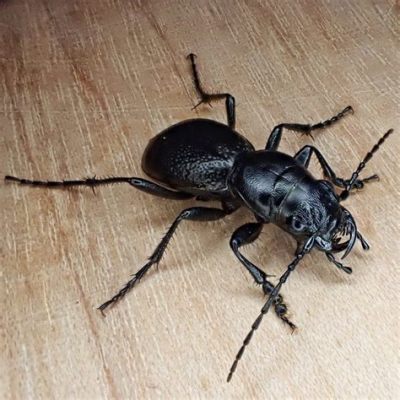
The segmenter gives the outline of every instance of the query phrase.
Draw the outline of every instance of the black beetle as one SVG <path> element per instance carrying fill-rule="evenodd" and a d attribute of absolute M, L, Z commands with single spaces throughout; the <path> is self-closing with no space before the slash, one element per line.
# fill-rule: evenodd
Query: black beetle
<path fill-rule="evenodd" d="M 312 131 L 330 126 L 352 111 L 350 106 L 326 121 L 312 125 L 292 123 L 279 124 L 272 130 L 264 150 L 256 151 L 251 143 L 235 131 L 235 98 L 228 93 L 208 94 L 201 86 L 195 62 L 195 54 L 189 54 L 194 83 L 201 100 L 196 106 L 225 98 L 228 125 L 206 119 L 190 119 L 171 126 L 156 136 L 149 143 L 142 158 L 142 167 L 145 173 L 164 186 L 136 177 L 114 177 L 102 179 L 91 178 L 82 180 L 46 181 L 28 180 L 6 175 L 5 180 L 31 185 L 49 187 L 96 186 L 117 183 L 128 183 L 140 190 L 161 197 L 177 200 L 193 198 L 203 201 L 217 200 L 221 202 L 222 208 L 194 207 L 183 210 L 177 217 L 147 262 L 123 287 L 118 293 L 99 307 L 101 312 L 122 298 L 146 273 L 154 265 L 159 263 L 170 240 L 182 220 L 209 221 L 221 219 L 244 205 L 255 215 L 256 222 L 248 223 L 238 228 L 231 237 L 230 246 L 236 256 L 269 297 L 238 352 L 226 380 L 230 380 L 245 349 L 269 308 L 274 305 L 276 314 L 294 330 L 295 326 L 287 317 L 287 308 L 279 292 L 283 284 L 302 258 L 313 248 L 323 251 L 333 264 L 347 273 L 352 270 L 335 259 L 334 253 L 344 252 L 343 259 L 351 251 L 358 238 L 364 250 L 370 248 L 357 229 L 353 216 L 340 203 L 347 198 L 353 189 L 362 188 L 366 182 L 378 179 L 377 174 L 364 179 L 358 179 L 359 174 L 383 142 L 394 130 L 389 130 L 368 153 L 349 179 L 338 178 L 318 149 L 310 145 L 305 146 L 293 157 L 278 151 L 283 129 L 295 131 L 311 136 Z M 256 240 L 265 223 L 274 223 L 294 237 L 298 244 L 294 260 L 289 265 L 275 287 L 268 279 L 268 275 L 241 254 L 239 248 Z M 307 169 L 313 153 L 317 158 L 326 180 L 315 179 Z M 343 189 L 338 196 L 333 185 Z"/>

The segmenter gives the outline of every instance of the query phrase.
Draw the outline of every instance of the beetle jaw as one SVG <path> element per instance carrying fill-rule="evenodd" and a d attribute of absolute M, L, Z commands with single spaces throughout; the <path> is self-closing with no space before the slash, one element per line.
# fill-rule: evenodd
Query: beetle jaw
<path fill-rule="evenodd" d="M 333 245 L 331 240 L 328 240 L 320 236 L 316 236 L 315 239 L 316 247 L 320 250 L 326 252 L 328 252 L 332 250 L 333 249 Z"/>

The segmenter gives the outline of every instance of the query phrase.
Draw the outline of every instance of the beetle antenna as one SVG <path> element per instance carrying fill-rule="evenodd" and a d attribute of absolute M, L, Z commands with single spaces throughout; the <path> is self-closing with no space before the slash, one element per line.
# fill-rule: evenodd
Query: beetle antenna
<path fill-rule="evenodd" d="M 290 263 L 285 272 L 280 278 L 278 283 L 272 291 L 269 296 L 267 301 L 261 310 L 259 315 L 252 325 L 251 329 L 245 338 L 241 347 L 236 355 L 235 359 L 231 367 L 227 378 L 227 382 L 231 382 L 230 381 L 244 352 L 246 348 L 250 342 L 254 333 L 260 325 L 264 316 L 269 310 L 275 299 L 278 295 L 282 286 L 286 281 L 292 271 L 293 271 L 304 256 L 306 254 L 311 250 L 314 244 L 314 237 L 312 236 L 306 243 L 301 251 L 297 254 L 295 259 Z"/>
<path fill-rule="evenodd" d="M 369 250 L 370 248 L 368 243 L 363 237 L 359 231 L 357 231 L 356 236 L 357 234 L 357 239 L 360 241 L 363 248 L 363 250 Z"/>
<path fill-rule="evenodd" d="M 365 168 L 366 164 L 378 150 L 379 148 L 387 138 L 390 134 L 394 133 L 392 128 L 385 133 L 373 147 L 367 154 L 358 166 L 356 170 L 348 181 L 345 188 L 339 196 L 340 201 L 346 200 L 350 192 L 355 184 L 358 177 L 361 171 Z"/>

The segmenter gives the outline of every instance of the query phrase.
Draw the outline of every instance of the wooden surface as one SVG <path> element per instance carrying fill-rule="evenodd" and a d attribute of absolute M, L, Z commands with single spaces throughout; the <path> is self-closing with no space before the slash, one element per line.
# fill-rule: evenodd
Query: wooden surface
<path fill-rule="evenodd" d="M 224 104 L 190 110 L 197 101 L 185 55 L 197 52 L 201 76 L 206 88 L 228 90 L 237 98 L 237 128 L 261 149 L 270 130 L 279 122 L 319 122 L 351 104 L 356 112 L 331 129 L 315 134 L 315 143 L 341 176 L 348 177 L 379 136 L 392 127 L 397 131 L 373 159 L 364 174 L 380 173 L 381 179 L 345 202 L 372 248 L 367 254 L 358 245 L 346 261 L 355 269 L 351 277 L 339 272 L 320 252 L 307 257 L 283 289 L 293 320 L 300 328 L 293 336 L 272 313 L 263 322 L 229 386 L 225 381 L 228 369 L 242 340 L 265 300 L 229 249 L 229 236 L 238 226 L 253 219 L 244 209 L 218 223 L 182 223 L 161 264 L 103 319 L 95 307 L 110 297 L 146 260 L 177 213 L 194 202 L 175 202 L 152 197 L 123 185 L 102 188 L 53 191 L 1 183 L 0 302 L 0 398 L 133 398 L 137 399 L 222 398 L 367 398 L 380 399 L 399 398 L 399 269 L 400 35 L 400 4 L 395 1 L 196 1 L 41 0 L 4 0 L 0 2 L 0 175 L 13 174 L 25 177 L 56 179 L 114 175 L 143 176 L 140 166 L 141 155 L 149 139 L 165 127 L 180 120 L 200 116 L 225 121 Z M 279 275 L 293 256 L 294 242 L 275 227 L 267 226 L 256 244 L 245 249 L 245 254 L 269 273 Z M 292 154 L 310 140 L 295 133 L 285 133 L 281 148 Z"/>

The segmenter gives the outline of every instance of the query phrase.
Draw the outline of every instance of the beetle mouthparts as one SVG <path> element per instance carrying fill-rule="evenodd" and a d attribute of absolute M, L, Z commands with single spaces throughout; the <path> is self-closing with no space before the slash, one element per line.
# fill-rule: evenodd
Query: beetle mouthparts
<path fill-rule="evenodd" d="M 340 259 L 344 259 L 350 253 L 354 246 L 357 236 L 357 228 L 354 219 L 350 213 L 350 212 L 345 209 L 344 210 L 346 216 L 345 225 L 344 231 L 345 230 L 346 235 L 350 235 L 350 238 L 347 243 L 348 243 L 346 250 L 344 254 Z"/>

